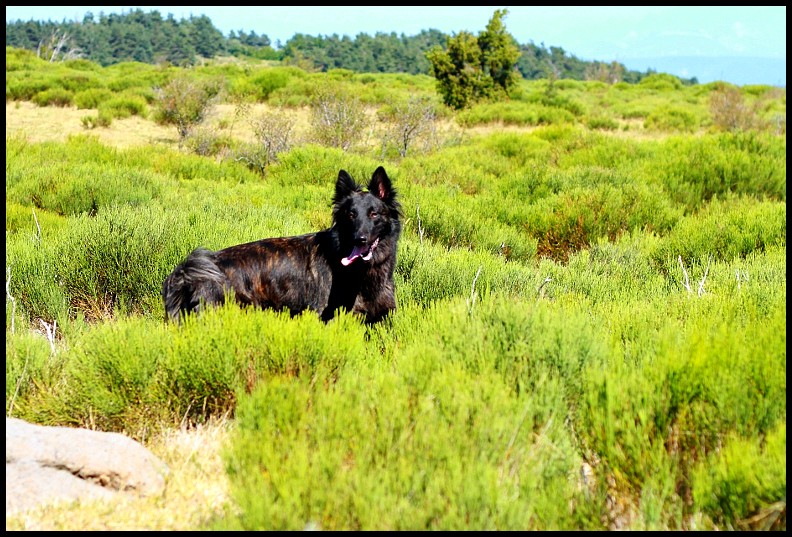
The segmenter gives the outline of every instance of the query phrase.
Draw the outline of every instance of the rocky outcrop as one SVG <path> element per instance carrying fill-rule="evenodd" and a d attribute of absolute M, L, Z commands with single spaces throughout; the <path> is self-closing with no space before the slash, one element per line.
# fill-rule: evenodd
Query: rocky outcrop
<path fill-rule="evenodd" d="M 144 495 L 158 494 L 163 491 L 168 470 L 165 464 L 139 443 L 121 434 L 66 427 L 51 427 L 32 424 L 19 419 L 6 417 L 6 516 L 42 505 L 60 501 L 72 501 L 81 499 L 108 498 L 124 493 Z"/>

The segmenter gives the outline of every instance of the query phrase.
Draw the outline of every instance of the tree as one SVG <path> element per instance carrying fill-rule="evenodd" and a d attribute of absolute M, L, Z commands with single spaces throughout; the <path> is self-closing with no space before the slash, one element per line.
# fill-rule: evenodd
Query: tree
<path fill-rule="evenodd" d="M 520 50 L 512 36 L 505 31 L 502 20 L 508 12 L 504 10 L 496 10 L 485 30 L 480 33 L 478 38 L 468 32 L 463 31 L 447 39 L 447 50 L 436 46 L 425 54 L 430 63 L 430 74 L 436 78 L 438 90 L 447 105 L 460 109 L 480 100 L 494 97 L 498 94 L 505 96 L 518 79 L 515 69 L 516 63 L 520 56 Z"/>
<path fill-rule="evenodd" d="M 488 86 L 492 85 L 492 78 L 483 75 L 481 67 L 481 52 L 476 38 L 468 32 L 463 31 L 455 36 L 447 38 L 447 50 L 443 51 L 438 45 L 427 53 L 427 58 L 431 63 L 430 72 L 437 80 L 438 91 L 447 105 L 457 109 L 464 108 L 473 102 L 489 95 Z"/>
<path fill-rule="evenodd" d="M 224 49 L 224 39 L 222 33 L 214 27 L 210 19 L 205 14 L 197 17 L 191 17 L 188 24 L 191 31 L 192 43 L 196 53 L 204 57 L 209 58 L 213 57 Z"/>
<path fill-rule="evenodd" d="M 500 88 L 505 92 L 516 83 L 518 76 L 514 69 L 521 55 L 519 47 L 515 40 L 505 29 L 502 20 L 507 15 L 507 9 L 496 10 L 492 18 L 487 25 L 485 31 L 480 33 L 478 39 L 478 44 L 482 54 L 482 67 L 485 73 L 492 77 L 496 87 Z"/>

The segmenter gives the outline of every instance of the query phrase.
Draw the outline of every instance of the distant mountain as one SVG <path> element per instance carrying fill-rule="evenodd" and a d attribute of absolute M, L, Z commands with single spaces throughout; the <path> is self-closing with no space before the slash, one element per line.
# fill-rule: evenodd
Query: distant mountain
<path fill-rule="evenodd" d="M 738 85 L 764 84 L 782 87 L 786 87 L 786 60 L 774 58 L 740 57 L 675 57 L 660 57 L 624 60 L 620 61 L 630 70 L 646 71 L 649 67 L 658 72 L 664 72 L 684 78 L 696 77 L 699 83 L 705 83 L 720 80 Z"/>

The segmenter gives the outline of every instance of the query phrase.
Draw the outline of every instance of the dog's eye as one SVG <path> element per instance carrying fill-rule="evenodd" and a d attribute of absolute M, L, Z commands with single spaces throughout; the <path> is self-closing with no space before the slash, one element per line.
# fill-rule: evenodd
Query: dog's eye
<path fill-rule="evenodd" d="M 356 216 L 355 212 L 353 211 L 348 211 L 347 214 L 347 218 L 350 220 L 354 220 Z"/>
<path fill-rule="evenodd" d="M 370 219 L 375 219 L 379 217 L 379 214 L 375 211 L 371 211 L 369 215 L 370 217 Z"/>

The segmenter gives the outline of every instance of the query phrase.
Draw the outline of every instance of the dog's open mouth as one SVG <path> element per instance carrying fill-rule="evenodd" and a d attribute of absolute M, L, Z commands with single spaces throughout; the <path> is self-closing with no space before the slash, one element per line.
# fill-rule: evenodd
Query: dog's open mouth
<path fill-rule="evenodd" d="M 378 237 L 367 250 L 365 246 L 361 246 L 355 245 L 352 251 L 348 256 L 341 259 L 342 265 L 347 266 L 349 265 L 359 258 L 365 261 L 371 260 L 374 252 L 378 245 L 379 239 Z"/>

